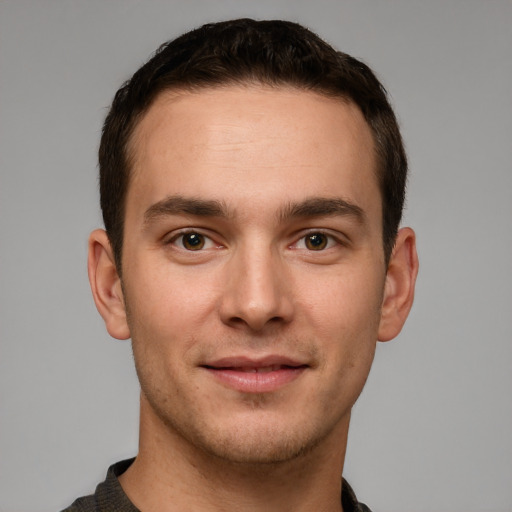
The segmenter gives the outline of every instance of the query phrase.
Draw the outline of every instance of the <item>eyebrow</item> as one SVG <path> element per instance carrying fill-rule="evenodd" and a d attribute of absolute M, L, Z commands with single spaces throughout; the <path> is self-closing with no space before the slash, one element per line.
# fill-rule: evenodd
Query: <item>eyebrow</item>
<path fill-rule="evenodd" d="M 313 197 L 297 203 L 291 203 L 282 210 L 279 215 L 281 220 L 285 220 L 290 218 L 303 217 L 343 216 L 352 217 L 361 224 L 365 222 L 366 216 L 364 210 L 357 205 L 341 198 L 335 198 Z"/>
<path fill-rule="evenodd" d="M 216 200 L 208 200 L 191 197 L 186 197 L 179 195 L 175 195 L 166 198 L 152 205 L 144 213 L 144 224 L 148 224 L 155 219 L 172 215 L 187 215 L 199 217 L 213 217 L 230 218 L 235 215 L 228 209 L 224 202 Z M 292 218 L 333 216 L 346 216 L 355 218 L 359 223 L 363 223 L 366 217 L 362 208 L 342 198 L 311 197 L 299 202 L 292 202 L 283 207 L 278 213 L 278 218 L 281 222 Z"/>
<path fill-rule="evenodd" d="M 178 195 L 170 196 L 150 206 L 145 212 L 144 217 L 144 223 L 148 224 L 157 218 L 172 215 L 177 215 L 181 214 L 202 217 L 230 217 L 228 210 L 222 202 L 215 200 L 207 200 L 195 198 L 190 198 Z"/>

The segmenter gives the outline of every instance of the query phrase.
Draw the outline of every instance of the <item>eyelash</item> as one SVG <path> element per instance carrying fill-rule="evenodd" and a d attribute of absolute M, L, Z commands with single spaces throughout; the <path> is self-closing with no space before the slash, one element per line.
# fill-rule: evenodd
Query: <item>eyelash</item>
<path fill-rule="evenodd" d="M 204 234 L 197 230 L 189 229 L 191 230 L 185 230 L 178 233 L 171 237 L 165 244 L 174 245 L 178 247 L 183 250 L 191 252 L 196 252 L 192 249 L 187 249 L 184 245 L 184 240 L 187 235 L 196 235 L 201 238 L 203 243 L 197 250 L 197 252 L 205 249 L 204 245 L 208 245 L 207 249 L 221 246 L 220 244 L 216 244 L 210 236 Z M 181 238 L 181 243 L 177 245 L 177 243 Z"/>
<path fill-rule="evenodd" d="M 311 252 L 322 252 L 331 248 L 337 245 L 343 245 L 339 238 L 334 236 L 330 233 L 320 230 L 314 230 L 307 233 L 302 236 L 292 245 L 295 249 L 302 241 L 305 247 L 303 248 Z M 311 239 L 317 236 L 325 237 L 325 246 L 315 249 L 307 247 L 308 237 L 311 241 Z"/>
<path fill-rule="evenodd" d="M 198 252 L 209 249 L 217 248 L 221 248 L 222 244 L 217 244 L 211 237 L 197 230 L 191 229 L 181 231 L 170 238 L 165 244 L 177 246 L 179 249 L 190 252 Z M 304 249 L 310 252 L 322 252 L 331 248 L 337 245 L 345 245 L 338 237 L 321 230 L 314 230 L 304 234 L 288 247 L 295 249 Z M 200 238 L 196 246 L 196 250 L 185 247 L 184 243 L 186 235 L 196 235 Z M 325 237 L 325 246 L 322 246 L 321 240 L 316 249 L 307 246 L 309 236 L 311 241 L 315 236 Z M 304 247 L 297 247 L 302 243 Z M 181 239 L 181 243 L 177 242 Z"/>

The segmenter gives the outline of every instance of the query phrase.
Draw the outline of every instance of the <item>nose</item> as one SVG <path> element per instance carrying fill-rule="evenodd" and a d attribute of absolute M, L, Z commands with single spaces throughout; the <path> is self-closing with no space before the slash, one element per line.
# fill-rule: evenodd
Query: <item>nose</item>
<path fill-rule="evenodd" d="M 224 323 L 233 327 L 246 328 L 252 331 L 262 331 L 269 327 L 289 323 L 293 316 L 293 305 L 290 280 L 288 279 L 285 264 L 280 257 L 269 248 L 256 250 L 253 246 L 252 250 L 240 250 L 231 260 L 226 271 L 226 277 L 220 310 L 221 319 Z"/>

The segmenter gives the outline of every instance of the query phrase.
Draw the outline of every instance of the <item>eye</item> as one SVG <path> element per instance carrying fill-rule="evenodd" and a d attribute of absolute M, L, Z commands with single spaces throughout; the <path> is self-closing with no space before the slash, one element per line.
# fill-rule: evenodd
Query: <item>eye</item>
<path fill-rule="evenodd" d="M 328 242 L 328 238 L 325 234 L 321 233 L 313 233 L 308 235 L 304 238 L 305 246 L 310 250 L 322 250 L 326 247 Z"/>
<path fill-rule="evenodd" d="M 172 243 L 182 249 L 189 251 L 201 251 L 199 250 L 214 248 L 215 246 L 214 242 L 208 237 L 202 234 L 195 232 L 188 232 L 186 233 L 182 233 L 177 236 L 171 240 L 171 244 Z"/>
<path fill-rule="evenodd" d="M 325 233 L 321 232 L 313 232 L 307 234 L 298 241 L 295 248 L 302 249 L 306 249 L 310 251 L 321 251 L 333 247 L 337 243 L 335 239 Z"/>

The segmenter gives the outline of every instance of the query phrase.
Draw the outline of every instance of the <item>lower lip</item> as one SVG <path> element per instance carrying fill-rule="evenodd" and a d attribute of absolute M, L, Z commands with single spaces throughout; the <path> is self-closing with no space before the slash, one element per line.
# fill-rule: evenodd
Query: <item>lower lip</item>
<path fill-rule="evenodd" d="M 215 378 L 228 387 L 241 392 L 250 393 L 262 393 L 275 391 L 287 384 L 295 380 L 305 371 L 307 367 L 303 366 L 294 368 L 283 368 L 268 372 L 251 372 L 239 371 L 235 369 L 220 369 L 206 368 Z"/>

